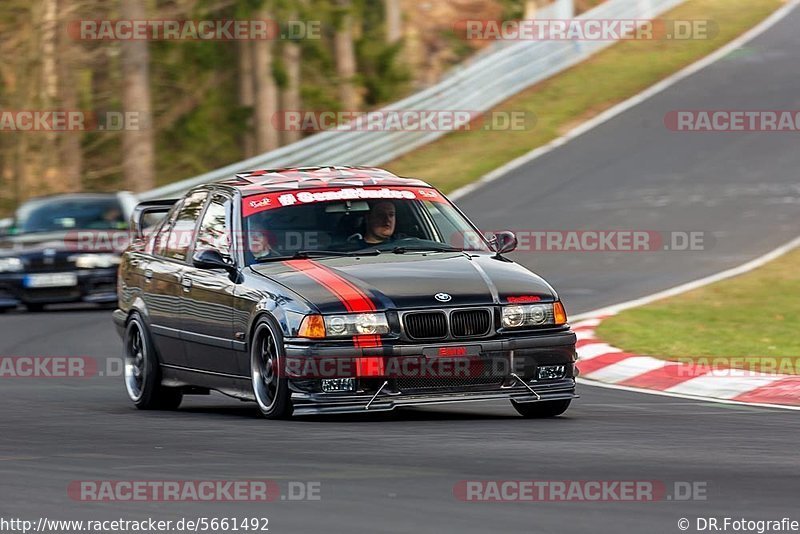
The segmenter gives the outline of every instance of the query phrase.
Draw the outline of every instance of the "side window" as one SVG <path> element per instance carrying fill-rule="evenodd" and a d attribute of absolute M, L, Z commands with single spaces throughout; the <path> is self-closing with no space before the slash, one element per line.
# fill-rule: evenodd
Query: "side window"
<path fill-rule="evenodd" d="M 443 204 L 439 204 L 435 202 L 425 201 L 426 208 L 431 217 L 443 243 L 468 250 L 484 250 L 485 247 L 477 233 L 471 230 L 461 230 L 462 227 L 459 220 L 454 219 L 455 214 L 452 209 L 448 210 L 442 208 Z"/>
<path fill-rule="evenodd" d="M 231 256 L 231 245 L 230 234 L 227 222 L 227 210 L 228 202 L 225 198 L 218 196 L 214 196 L 205 213 L 201 222 L 198 232 L 195 246 L 195 250 L 201 250 L 211 248 L 216 249 L 225 256 Z"/>
<path fill-rule="evenodd" d="M 170 231 L 165 250 L 163 256 L 180 261 L 185 261 L 189 249 L 194 239 L 195 230 L 198 218 L 201 212 L 208 193 L 204 191 L 200 191 L 192 194 L 184 202 Z"/>
<path fill-rule="evenodd" d="M 154 235 L 150 244 L 150 251 L 157 256 L 163 256 L 165 252 L 170 229 L 175 220 L 177 213 L 179 212 L 183 202 L 180 199 L 167 214 L 157 227 Z"/>

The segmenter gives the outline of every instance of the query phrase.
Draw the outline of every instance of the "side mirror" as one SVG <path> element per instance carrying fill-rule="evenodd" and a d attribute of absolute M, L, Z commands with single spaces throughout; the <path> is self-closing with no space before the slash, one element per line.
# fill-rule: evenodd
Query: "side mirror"
<path fill-rule="evenodd" d="M 196 252 L 193 257 L 193 266 L 199 269 L 224 269 L 228 271 L 234 270 L 234 265 L 217 250 L 212 248 L 208 248 Z"/>
<path fill-rule="evenodd" d="M 514 233 L 510 231 L 504 231 L 500 232 L 497 232 L 492 240 L 497 256 L 506 253 L 511 252 L 517 248 L 518 242 Z"/>

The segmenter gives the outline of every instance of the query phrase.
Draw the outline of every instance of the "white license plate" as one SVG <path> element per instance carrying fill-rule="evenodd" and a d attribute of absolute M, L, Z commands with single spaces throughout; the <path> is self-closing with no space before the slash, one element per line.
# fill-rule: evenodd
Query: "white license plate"
<path fill-rule="evenodd" d="M 49 274 L 35 274 L 27 275 L 24 280 L 25 287 L 30 288 L 72 287 L 78 284 L 77 274 L 71 273 L 59 273 Z"/>

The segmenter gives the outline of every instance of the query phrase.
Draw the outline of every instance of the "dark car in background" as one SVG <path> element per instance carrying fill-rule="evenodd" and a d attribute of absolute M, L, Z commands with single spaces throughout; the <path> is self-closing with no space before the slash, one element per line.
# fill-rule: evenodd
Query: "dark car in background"
<path fill-rule="evenodd" d="M 275 419 L 295 414 L 362 412 L 417 405 L 507 399 L 525 417 L 551 417 L 563 413 L 575 396 L 575 335 L 570 329 L 564 309 L 555 290 L 538 276 L 504 256 L 517 246 L 511 232 L 500 232 L 488 241 L 442 193 L 420 180 L 400 178 L 378 168 L 324 167 L 247 172 L 227 181 L 193 188 L 181 200 L 140 203 L 133 216 L 131 247 L 123 254 L 119 272 L 119 309 L 113 313 L 125 350 L 125 387 L 130 398 L 139 409 L 177 409 L 184 394 L 207 394 L 210 389 L 256 403 L 264 416 Z M 141 220 L 158 210 L 169 212 L 149 234 L 142 231 Z"/>
<path fill-rule="evenodd" d="M 32 311 L 40 310 L 47 304 L 84 302 L 109 305 L 116 302 L 116 274 L 120 256 L 128 243 L 128 220 L 136 201 L 132 194 L 122 192 L 109 194 L 89 193 L 57 195 L 31 199 L 20 206 L 11 221 L 7 221 L 0 233 L 0 312 L 15 308 L 20 304 Z"/>

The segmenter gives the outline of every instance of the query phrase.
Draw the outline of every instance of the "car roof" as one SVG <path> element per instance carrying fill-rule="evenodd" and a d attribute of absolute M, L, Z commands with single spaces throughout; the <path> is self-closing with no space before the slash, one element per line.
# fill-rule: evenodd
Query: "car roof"
<path fill-rule="evenodd" d="M 285 190 L 314 189 L 334 187 L 393 186 L 418 187 L 432 187 L 422 180 L 399 177 L 383 169 L 372 167 L 338 166 L 318 166 L 275 169 L 255 170 L 239 173 L 233 178 L 218 183 L 217 185 L 227 186 L 240 190 L 243 195 L 247 195 Z"/>

